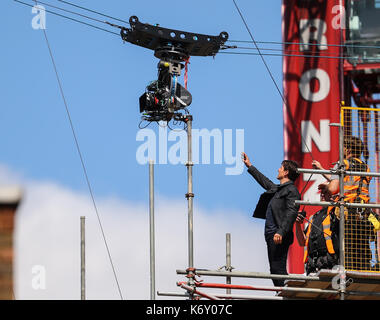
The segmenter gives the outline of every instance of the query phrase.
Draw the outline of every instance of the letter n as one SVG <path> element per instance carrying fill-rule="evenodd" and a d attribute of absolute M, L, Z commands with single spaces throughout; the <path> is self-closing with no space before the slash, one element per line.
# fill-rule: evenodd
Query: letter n
<path fill-rule="evenodd" d="M 326 152 L 330 151 L 330 134 L 329 119 L 320 119 L 320 132 L 316 129 L 313 123 L 309 120 L 301 122 L 301 130 L 304 143 L 302 143 L 302 152 L 306 153 L 311 152 L 312 148 L 312 140 L 318 148 L 320 152 Z"/>

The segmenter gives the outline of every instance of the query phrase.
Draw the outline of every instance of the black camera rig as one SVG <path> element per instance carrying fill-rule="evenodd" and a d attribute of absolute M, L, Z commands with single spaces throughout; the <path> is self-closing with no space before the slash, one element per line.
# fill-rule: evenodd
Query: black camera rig
<path fill-rule="evenodd" d="M 151 121 L 170 121 L 171 119 L 180 120 L 184 120 L 184 115 L 180 110 L 185 110 L 192 103 L 192 96 L 188 90 L 177 82 L 186 61 L 192 56 L 215 56 L 220 49 L 227 48 L 224 44 L 228 39 L 228 32 L 221 32 L 219 36 L 213 36 L 182 31 L 164 28 L 147 24 L 141 23 L 136 16 L 131 16 L 129 20 L 130 28 L 113 25 L 121 29 L 121 36 L 123 40 L 148 49 L 154 50 L 154 55 L 160 60 L 158 64 L 158 79 L 150 83 L 146 88 L 145 92 L 141 95 L 139 100 L 140 106 L 140 113 L 142 113 L 142 120 Z"/>

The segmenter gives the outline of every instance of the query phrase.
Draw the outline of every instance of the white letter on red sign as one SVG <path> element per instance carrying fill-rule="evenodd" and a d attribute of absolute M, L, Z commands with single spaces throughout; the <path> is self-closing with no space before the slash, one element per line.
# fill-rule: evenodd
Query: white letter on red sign
<path fill-rule="evenodd" d="M 312 174 L 304 173 L 303 175 L 303 179 L 305 182 L 310 181 L 308 182 L 313 181 L 313 184 L 310 185 L 308 189 L 304 192 L 303 197 L 302 197 L 304 201 L 320 201 L 320 195 L 318 191 L 318 185 L 323 183 L 327 181 L 326 180 L 321 174 Z"/>
<path fill-rule="evenodd" d="M 330 80 L 329 76 L 325 70 L 319 69 L 312 69 L 303 73 L 300 80 L 299 85 L 299 89 L 302 97 L 306 100 L 312 102 L 318 102 L 324 100 L 328 96 L 330 89 Z M 310 83 L 313 79 L 317 79 L 319 82 L 319 90 L 315 92 L 312 92 Z"/>
<path fill-rule="evenodd" d="M 318 19 L 301 19 L 299 24 L 300 34 L 300 51 L 309 51 L 309 45 L 312 41 L 316 41 L 318 45 L 317 45 L 319 50 L 328 50 L 327 43 L 327 39 L 325 35 L 327 29 L 327 25 L 324 20 Z"/>
<path fill-rule="evenodd" d="M 311 121 L 301 121 L 301 126 L 302 138 L 306 142 L 302 144 L 302 152 L 306 153 L 311 152 L 312 148 L 312 139 L 321 153 L 322 152 L 330 152 L 330 136 L 329 119 L 320 119 L 320 134 Z"/>

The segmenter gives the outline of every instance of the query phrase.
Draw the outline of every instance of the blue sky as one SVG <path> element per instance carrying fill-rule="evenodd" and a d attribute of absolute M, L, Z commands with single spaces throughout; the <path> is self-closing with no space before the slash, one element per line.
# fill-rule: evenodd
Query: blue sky
<path fill-rule="evenodd" d="M 143 201 L 147 199 L 147 168 L 136 163 L 136 149 L 142 143 L 135 140 L 139 122 L 138 99 L 148 83 L 156 78 L 156 60 L 152 51 L 123 42 L 118 37 L 48 14 L 46 23 L 48 35 L 95 195 L 116 195 L 122 198 Z M 53 180 L 77 190 L 85 190 L 86 185 L 42 31 L 31 28 L 32 9 L 8 0 L 4 7 L 3 36 L 1 91 L 1 148 L 0 161 L 30 178 Z M 189 69 L 189 90 L 194 97 L 190 110 L 194 117 L 193 128 L 245 130 L 245 149 L 261 170 L 273 179 L 282 157 L 282 102 L 258 56 L 240 56 L 219 54 L 214 58 L 192 57 Z M 170 11 L 173 2 L 141 1 L 137 2 L 111 1 L 79 1 L 78 4 L 127 20 L 132 15 L 137 15 L 141 21 L 182 30 L 216 35 L 227 30 L 230 39 L 248 40 L 249 36 L 234 6 L 232 1 L 192 1 Z M 224 175 L 225 164 L 194 166 L 194 183 L 195 201 L 206 207 L 236 207 L 247 211 L 251 210 L 259 191 L 246 175 L 228 176 Z M 281 2 L 238 1 L 256 40 L 265 41 L 281 41 Z M 167 164 L 156 167 L 157 193 L 181 199 L 186 191 L 186 170 L 184 166 Z M 280 57 L 266 57 L 279 85 L 282 78 Z M 57 0 L 50 3 L 64 7 Z"/>
<path fill-rule="evenodd" d="M 136 150 L 142 144 L 136 139 L 140 117 L 138 99 L 149 82 L 157 78 L 157 60 L 152 51 L 125 43 L 118 37 L 47 13 L 46 22 L 47 32 L 95 197 L 98 202 L 110 198 L 133 205 L 139 214 L 148 204 L 148 167 L 136 163 Z M 33 195 L 37 195 L 34 201 L 43 201 L 50 197 L 52 202 L 65 197 L 52 197 L 59 190 L 73 196 L 77 194 L 87 199 L 88 215 L 95 217 L 81 166 L 42 30 L 33 30 L 31 23 L 34 16 L 29 7 L 8 0 L 3 2 L 0 92 L 0 164 L 12 173 L 0 183 L 12 182 L 9 176 L 22 176 L 27 185 L 36 186 L 28 195 L 29 201 Z M 194 57 L 190 59 L 188 88 L 194 98 L 189 110 L 194 118 L 193 129 L 244 129 L 245 150 L 255 165 L 274 181 L 283 156 L 282 101 L 259 56 L 217 54 L 215 58 Z M 174 5 L 172 1 L 92 1 L 74 1 L 83 6 L 126 20 L 132 15 L 138 16 L 140 21 L 174 29 L 216 35 L 227 30 L 230 40 L 250 40 L 249 36 L 232 1 L 189 1 Z M 245 171 L 240 175 L 225 175 L 226 163 L 221 164 L 200 164 L 194 166 L 195 220 L 201 208 L 204 225 L 199 222 L 200 230 L 216 227 L 213 217 L 232 227 L 236 233 L 235 242 L 238 246 L 239 223 L 249 236 L 251 222 L 253 229 L 262 225 L 250 217 L 262 190 Z M 281 1 L 256 1 L 240 0 L 238 3 L 254 36 L 257 41 L 281 41 Z M 181 208 L 186 217 L 186 169 L 184 165 L 158 164 L 155 168 L 156 197 L 162 200 L 161 210 Z M 112 224 L 125 223 L 125 228 L 130 223 L 119 206 L 115 212 L 101 211 L 110 239 L 118 230 L 112 230 Z M 282 58 L 265 56 L 266 60 L 279 86 L 282 86 Z M 28 211 L 42 215 L 45 209 L 53 210 L 50 204 L 40 209 L 38 203 L 27 203 L 22 214 Z M 253 252 L 248 239 L 242 236 L 247 251 L 241 252 L 243 268 L 246 259 L 255 259 L 254 255 L 247 257 L 247 252 Z M 41 264 L 36 255 L 27 260 L 24 256 L 18 259 L 26 265 Z M 59 1 L 50 0 L 49 3 L 87 14 L 88 13 L 62 5 Z M 20 279 L 28 281 L 27 270 L 19 271 Z M 260 255 L 264 254 L 265 246 L 256 242 Z M 47 194 L 45 184 L 56 186 Z M 41 243 L 36 238 L 36 254 Z M 158 132 L 157 124 L 148 127 Z M 23 237 L 24 241 L 31 245 L 32 241 Z M 36 234 L 30 226 L 30 234 Z M 181 228 L 186 229 L 184 220 Z"/>

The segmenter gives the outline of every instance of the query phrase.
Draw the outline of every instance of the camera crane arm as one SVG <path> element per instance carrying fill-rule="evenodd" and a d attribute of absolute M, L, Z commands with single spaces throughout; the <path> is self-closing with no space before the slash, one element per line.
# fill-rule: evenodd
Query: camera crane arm
<path fill-rule="evenodd" d="M 141 23 L 136 16 L 131 16 L 129 20 L 130 28 L 117 25 L 107 22 L 111 26 L 119 28 L 122 40 L 154 51 L 154 56 L 161 60 L 158 64 L 158 79 L 146 87 L 145 93 L 140 96 L 140 113 L 144 114 L 141 119 L 149 121 L 169 121 L 173 118 L 177 120 L 182 120 L 184 115 L 178 111 L 186 108 L 192 103 L 192 96 L 188 90 L 178 83 L 178 78 L 185 63 L 192 56 L 210 56 L 214 57 L 220 50 L 230 48 L 224 44 L 228 39 L 228 33 L 223 31 L 218 36 L 214 36 L 165 28 L 158 25 L 154 26 L 146 23 Z"/>

